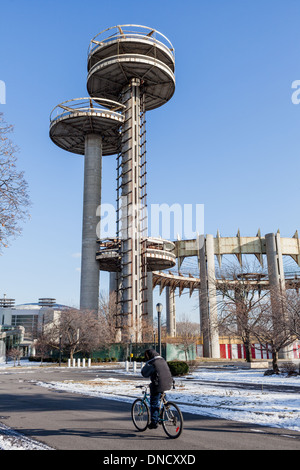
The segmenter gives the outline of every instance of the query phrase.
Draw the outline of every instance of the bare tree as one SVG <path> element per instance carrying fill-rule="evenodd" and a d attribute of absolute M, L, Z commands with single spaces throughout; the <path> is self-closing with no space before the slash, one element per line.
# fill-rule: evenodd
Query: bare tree
<path fill-rule="evenodd" d="M 99 303 L 98 318 L 101 326 L 99 338 L 99 344 L 104 347 L 106 347 L 110 345 L 116 341 L 116 336 L 117 318 L 120 311 L 120 306 L 116 302 L 116 293 L 110 293 L 109 297 L 100 296 Z"/>
<path fill-rule="evenodd" d="M 295 290 L 289 290 L 286 294 L 286 306 L 288 317 L 288 323 L 290 332 L 292 336 L 296 339 L 300 340 L 300 293 Z"/>
<path fill-rule="evenodd" d="M 49 343 L 48 336 L 42 333 L 40 333 L 36 341 L 34 342 L 35 350 L 38 356 L 40 356 L 41 360 L 41 366 L 42 364 L 44 359 L 47 354 L 49 354 L 51 349 Z"/>
<path fill-rule="evenodd" d="M 196 342 L 200 335 L 200 328 L 199 323 L 191 322 L 187 314 L 183 314 L 180 319 L 180 321 L 176 323 L 176 329 L 177 335 L 176 340 L 180 342 L 180 346 L 183 351 L 185 355 L 186 361 L 188 361 L 188 356 L 191 346 Z"/>
<path fill-rule="evenodd" d="M 62 310 L 59 316 L 53 323 L 46 325 L 43 333 L 47 339 L 48 344 L 54 349 L 59 350 L 61 346 L 63 350 L 68 351 L 71 359 L 73 359 L 74 354 L 80 352 L 90 353 L 91 351 L 99 346 L 99 341 L 101 329 L 99 320 L 93 312 L 74 309 L 65 309 L 67 310 Z"/>
<path fill-rule="evenodd" d="M 217 287 L 219 295 L 218 300 L 218 327 L 221 334 L 235 337 L 240 336 L 245 347 L 246 361 L 250 362 L 252 358 L 251 353 L 251 338 L 253 329 L 258 319 L 258 307 L 269 294 L 268 290 L 263 288 L 263 281 L 264 275 L 261 269 L 250 267 L 245 262 L 242 266 L 231 263 L 220 270 L 218 283 Z"/>
<path fill-rule="evenodd" d="M 25 220 L 29 216 L 28 209 L 30 202 L 27 183 L 24 178 L 24 172 L 17 170 L 16 164 L 17 160 L 16 155 L 17 149 L 7 135 L 12 132 L 13 127 L 7 124 L 4 119 L 2 113 L 0 113 L 0 250 L 4 247 L 8 247 L 8 239 L 21 233 L 20 222 Z"/>
<path fill-rule="evenodd" d="M 277 301 L 275 304 L 273 298 L 272 305 L 270 301 L 266 301 L 260 304 L 257 310 L 257 320 L 252 329 L 252 333 L 257 339 L 262 346 L 271 348 L 272 356 L 272 362 L 273 370 L 275 373 L 279 373 L 278 360 L 278 356 L 279 352 L 290 346 L 294 340 L 294 338 L 290 331 L 287 313 L 282 311 L 282 306 L 286 299 L 282 299 L 277 291 Z"/>
<path fill-rule="evenodd" d="M 18 365 L 20 365 L 20 359 L 22 355 L 22 351 L 18 348 L 13 348 L 9 350 L 7 354 L 8 356 L 8 357 L 12 358 L 14 362 L 14 367 L 16 364 L 17 359 L 18 361 Z"/>

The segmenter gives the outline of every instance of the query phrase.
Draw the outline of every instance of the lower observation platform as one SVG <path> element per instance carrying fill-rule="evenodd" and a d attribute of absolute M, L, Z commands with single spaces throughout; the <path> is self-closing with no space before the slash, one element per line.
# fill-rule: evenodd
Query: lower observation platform
<path fill-rule="evenodd" d="M 175 246 L 173 242 L 157 238 L 148 238 L 142 241 L 145 246 L 147 269 L 149 271 L 169 269 L 175 266 L 176 262 L 176 255 L 172 252 Z M 99 269 L 103 271 L 116 272 L 121 272 L 121 240 L 117 239 L 106 239 L 104 240 L 99 240 L 99 249 L 96 254 L 96 258 L 99 263 Z"/>
<path fill-rule="evenodd" d="M 111 100 L 96 98 L 79 98 L 63 102 L 55 107 L 52 112 L 50 118 L 50 137 L 55 144 L 61 148 L 76 154 L 84 155 L 85 151 L 85 136 L 89 134 L 95 134 L 101 136 L 102 140 L 102 155 L 112 155 L 119 152 L 121 141 L 120 128 L 124 121 L 124 117 L 122 113 L 124 106 L 117 102 Z"/>

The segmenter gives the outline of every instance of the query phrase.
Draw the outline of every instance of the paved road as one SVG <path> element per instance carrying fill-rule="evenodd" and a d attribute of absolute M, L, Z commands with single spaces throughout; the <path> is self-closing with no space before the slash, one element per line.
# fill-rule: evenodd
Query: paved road
<path fill-rule="evenodd" d="M 300 433 L 279 429 L 250 425 L 243 423 L 184 413 L 184 432 L 177 441 L 168 439 L 161 428 L 140 433 L 135 430 L 130 418 L 130 404 L 116 401 L 85 396 L 47 389 L 36 384 L 38 380 L 44 381 L 75 380 L 93 379 L 97 376 L 108 375 L 105 371 L 94 369 L 84 369 L 46 368 L 6 370 L 0 373 L 0 422 L 55 449 L 62 450 L 157 450 L 172 451 L 222 450 L 300 450 Z"/>

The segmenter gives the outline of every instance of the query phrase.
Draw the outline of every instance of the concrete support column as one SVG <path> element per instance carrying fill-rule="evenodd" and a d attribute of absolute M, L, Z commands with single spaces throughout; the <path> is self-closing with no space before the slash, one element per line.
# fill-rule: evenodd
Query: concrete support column
<path fill-rule="evenodd" d="M 110 272 L 109 279 L 109 296 L 110 308 L 114 308 L 114 314 L 117 315 L 117 306 L 118 298 L 117 300 L 119 286 L 118 285 L 119 281 L 117 272 Z M 117 325 L 117 318 L 116 320 L 116 327 Z"/>
<path fill-rule="evenodd" d="M 119 314 L 118 302 L 117 295 L 118 297 L 119 287 L 119 273 L 115 272 L 110 272 L 109 283 L 109 298 L 110 308 L 114 310 L 115 320 L 115 325 L 116 329 L 115 336 L 115 342 L 117 343 L 122 341 L 122 329 L 121 318 Z"/>
<path fill-rule="evenodd" d="M 208 291 L 206 269 L 205 237 L 202 235 L 198 237 L 198 263 L 200 274 L 199 304 L 200 310 L 200 331 L 202 335 L 203 341 L 203 357 L 210 357 L 209 332 L 209 310 Z"/>
<path fill-rule="evenodd" d="M 3 334 L 1 334 L 0 341 L 0 360 L 1 362 L 5 362 L 6 358 L 6 354 L 5 339 L 5 335 Z"/>
<path fill-rule="evenodd" d="M 175 295 L 175 291 L 173 290 L 168 286 L 166 286 L 166 318 L 167 334 L 171 337 L 176 337 L 176 312 Z"/>
<path fill-rule="evenodd" d="M 280 234 L 269 233 L 265 235 L 267 260 L 270 289 L 270 294 L 272 310 L 274 312 L 280 310 L 281 315 L 286 316 L 285 301 L 285 297 L 286 293 L 285 288 L 285 280 L 281 247 Z M 284 359 L 288 359 L 290 355 L 287 347 L 280 353 L 280 357 Z"/>
<path fill-rule="evenodd" d="M 200 327 L 203 338 L 203 356 L 206 357 L 219 358 L 220 356 L 219 339 L 217 317 L 217 305 L 215 279 L 214 250 L 214 239 L 212 235 L 206 235 L 206 241 L 204 236 L 199 236 L 198 239 L 199 248 L 198 261 L 200 272 L 200 289 L 199 293 L 200 315 Z"/>
<path fill-rule="evenodd" d="M 98 312 L 99 292 L 99 268 L 97 260 L 96 262 L 97 240 L 96 228 L 99 222 L 99 218 L 96 214 L 98 206 L 101 204 L 101 184 L 102 162 L 102 140 L 100 136 L 93 134 L 89 134 L 85 138 L 84 184 L 83 207 L 82 244 L 81 276 L 80 299 L 80 308 Z"/>
<path fill-rule="evenodd" d="M 148 324 L 153 327 L 153 275 L 151 271 L 148 271 L 147 274 L 147 312 Z"/>
<path fill-rule="evenodd" d="M 218 329 L 218 323 L 217 300 L 216 285 L 215 270 L 214 247 L 214 239 L 213 235 L 206 235 L 206 248 L 207 270 L 207 281 L 209 301 L 209 318 L 210 340 L 210 352 L 212 358 L 219 358 L 220 356 L 219 336 Z"/>

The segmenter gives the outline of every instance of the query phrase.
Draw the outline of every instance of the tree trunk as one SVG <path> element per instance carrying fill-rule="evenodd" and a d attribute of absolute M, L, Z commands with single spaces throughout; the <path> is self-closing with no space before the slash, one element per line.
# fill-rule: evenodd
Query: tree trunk
<path fill-rule="evenodd" d="M 273 371 L 277 374 L 279 373 L 278 360 L 278 351 L 275 350 L 272 345 L 272 363 Z"/>
<path fill-rule="evenodd" d="M 244 345 L 245 349 L 246 357 L 246 362 L 250 362 L 252 361 L 251 346 L 250 340 L 248 332 L 245 332 L 243 340 Z"/>

